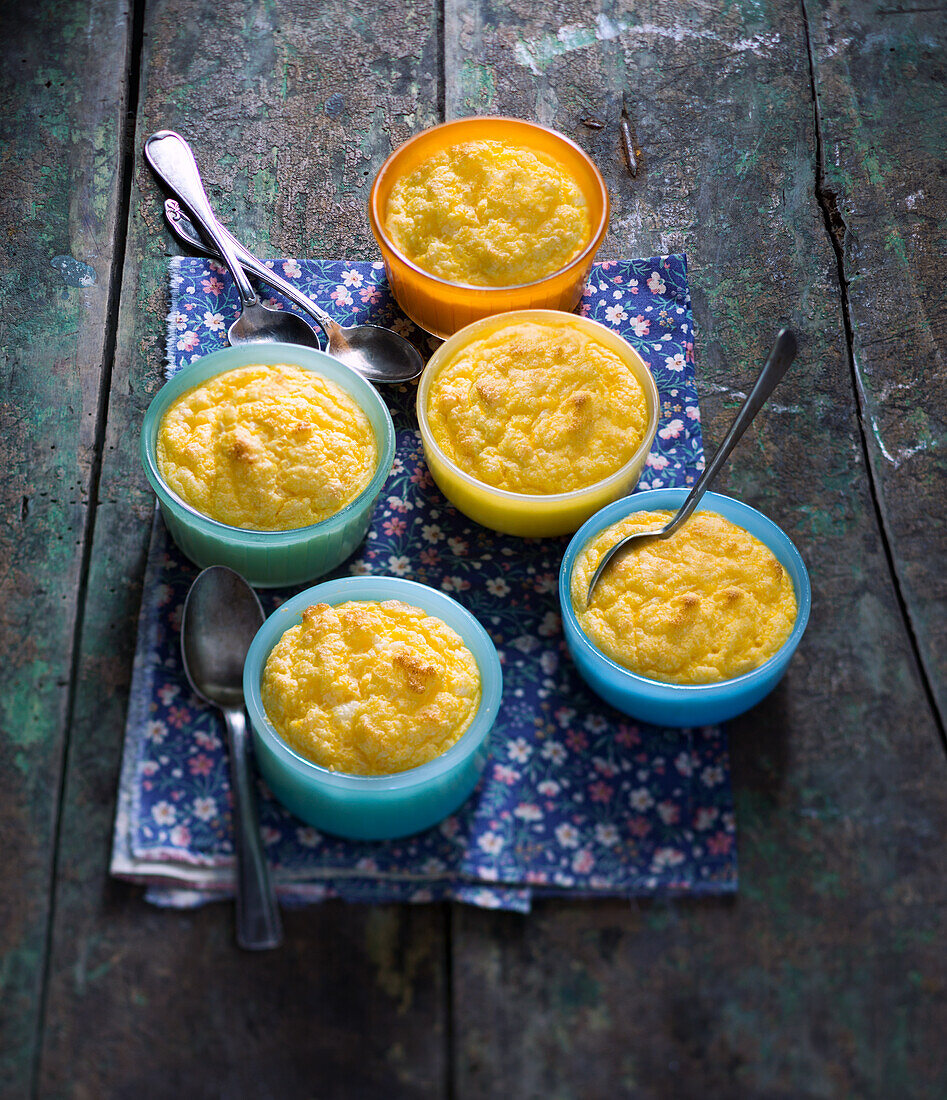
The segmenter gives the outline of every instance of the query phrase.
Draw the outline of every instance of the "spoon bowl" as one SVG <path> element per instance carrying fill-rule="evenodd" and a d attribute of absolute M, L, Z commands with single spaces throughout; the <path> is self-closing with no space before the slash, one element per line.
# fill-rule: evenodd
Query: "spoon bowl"
<path fill-rule="evenodd" d="M 226 567 L 214 566 L 201 572 L 190 588 L 183 610 L 181 633 L 182 656 L 186 675 L 193 690 L 204 701 L 222 709 L 243 706 L 243 667 L 248 647 L 265 619 L 258 597 L 241 575 Z"/>
<path fill-rule="evenodd" d="M 424 371 L 424 361 L 417 349 L 402 336 L 381 326 L 367 324 L 342 326 L 294 285 L 267 266 L 241 245 L 225 228 L 221 227 L 228 237 L 241 264 L 245 270 L 276 290 L 315 319 L 327 333 L 329 353 L 342 361 L 370 381 L 383 384 L 392 384 L 414 380 Z M 174 199 L 165 201 L 165 216 L 171 230 L 182 243 L 191 249 L 220 261 L 222 257 L 217 250 L 205 242 Z"/>
<path fill-rule="evenodd" d="M 248 649 L 264 621 L 263 611 L 255 592 L 238 573 L 220 565 L 203 570 L 191 585 L 184 607 L 181 630 L 181 649 L 185 673 L 192 689 L 202 700 L 221 709 L 227 728 L 234 807 L 234 840 L 237 859 L 237 943 L 245 949 L 258 950 L 277 946 L 282 940 L 281 922 L 260 834 L 251 776 L 243 688 L 243 670 Z"/>
<path fill-rule="evenodd" d="M 231 345 L 274 342 L 298 344 L 319 350 L 320 346 L 318 336 L 307 323 L 294 314 L 273 309 L 258 303 L 254 305 L 245 305 L 241 314 L 228 329 L 228 340 Z"/>

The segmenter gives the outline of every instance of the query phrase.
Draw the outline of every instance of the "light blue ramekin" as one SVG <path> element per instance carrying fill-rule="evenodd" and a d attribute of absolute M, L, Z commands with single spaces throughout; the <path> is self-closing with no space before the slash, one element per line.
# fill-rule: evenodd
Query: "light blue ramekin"
<path fill-rule="evenodd" d="M 183 368 L 160 389 L 146 412 L 141 433 L 141 456 L 145 472 L 159 500 L 166 525 L 181 551 L 199 566 L 226 565 L 241 574 L 256 587 L 289 586 L 319 578 L 352 554 L 367 533 L 374 505 L 391 469 L 395 448 L 395 432 L 388 409 L 372 385 L 354 371 L 322 351 L 289 344 L 273 343 L 229 347 L 212 353 Z M 379 463 L 367 487 L 341 511 L 318 524 L 285 531 L 259 531 L 237 528 L 212 520 L 185 503 L 162 479 L 156 459 L 156 443 L 162 419 L 172 403 L 189 390 L 226 371 L 259 363 L 298 365 L 340 385 L 366 413 L 375 434 Z"/>
<path fill-rule="evenodd" d="M 380 840 L 410 835 L 434 825 L 458 808 L 474 790 L 487 759 L 489 734 L 495 722 L 502 695 L 502 670 L 492 639 L 472 614 L 450 597 L 428 586 L 393 577 L 361 576 L 328 581 L 304 591 L 285 603 L 265 621 L 249 649 L 244 668 L 244 693 L 253 731 L 256 760 L 261 773 L 278 800 L 304 821 L 326 832 L 353 839 Z M 301 622 L 303 610 L 316 603 L 339 604 L 349 600 L 381 601 L 394 599 L 415 606 L 437 617 L 456 631 L 477 661 L 481 678 L 481 702 L 471 725 L 448 751 L 418 768 L 385 776 L 360 776 L 330 771 L 297 754 L 279 735 L 266 716 L 261 699 L 261 677 L 268 656 L 285 631 Z"/>
<path fill-rule="evenodd" d="M 689 490 L 680 487 L 640 492 L 615 502 L 599 511 L 578 530 L 567 548 L 560 571 L 559 590 L 563 626 L 568 648 L 583 678 L 596 693 L 619 710 L 639 720 L 665 726 L 686 727 L 716 723 L 734 717 L 755 705 L 777 685 L 798 645 L 808 621 L 811 601 L 810 580 L 801 556 L 787 535 L 761 512 L 735 499 L 711 492 L 705 495 L 698 511 L 713 511 L 744 529 L 768 546 L 791 577 L 797 602 L 797 615 L 792 631 L 782 647 L 766 663 L 741 676 L 718 683 L 694 685 L 668 684 L 637 675 L 610 659 L 595 646 L 579 626 L 571 602 L 571 575 L 580 550 L 603 529 L 635 512 L 663 509 L 678 510 Z"/>

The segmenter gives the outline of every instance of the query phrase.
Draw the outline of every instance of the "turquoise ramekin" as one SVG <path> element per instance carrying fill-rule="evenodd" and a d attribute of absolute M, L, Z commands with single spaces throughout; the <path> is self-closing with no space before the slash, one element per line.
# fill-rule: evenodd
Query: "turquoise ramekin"
<path fill-rule="evenodd" d="M 256 587 L 288 586 L 307 582 L 322 576 L 352 554 L 367 533 L 375 502 L 391 470 L 395 448 L 395 432 L 388 409 L 372 385 L 350 368 L 322 351 L 289 344 L 271 343 L 229 347 L 210 354 L 185 367 L 165 383 L 150 404 L 142 425 L 141 456 L 145 472 L 158 498 L 167 528 L 181 551 L 202 568 L 214 565 L 229 566 Z M 375 434 L 378 453 L 378 468 L 366 488 L 340 512 L 317 524 L 285 531 L 257 531 L 233 527 L 213 520 L 188 505 L 163 481 L 157 464 L 156 443 L 162 419 L 172 403 L 189 390 L 226 371 L 256 364 L 291 364 L 315 372 L 339 385 L 358 403 L 368 417 Z"/>
<path fill-rule="evenodd" d="M 257 767 L 278 800 L 304 821 L 325 832 L 353 839 L 380 840 L 410 835 L 434 825 L 457 809 L 473 792 L 487 759 L 489 735 L 496 719 L 502 695 L 502 673 L 499 658 L 490 637 L 473 615 L 450 597 L 428 586 L 394 577 L 360 576 L 327 581 L 304 591 L 286 602 L 266 620 L 249 648 L 244 668 L 244 693 L 253 733 Z M 316 603 L 339 604 L 350 600 L 367 601 L 401 600 L 441 619 L 457 633 L 475 657 L 481 675 L 481 702 L 470 726 L 448 751 L 420 767 L 386 776 L 359 776 L 330 771 L 297 754 L 279 735 L 266 716 L 261 699 L 261 678 L 267 658 L 285 631 L 301 622 L 303 610 Z"/>
<path fill-rule="evenodd" d="M 595 693 L 619 710 L 639 720 L 663 726 L 684 727 L 712 724 L 734 717 L 755 705 L 777 685 L 800 641 L 809 618 L 811 595 L 809 577 L 801 556 L 787 535 L 761 512 L 733 498 L 708 491 L 698 510 L 715 512 L 749 532 L 769 548 L 789 574 L 795 590 L 797 615 L 792 631 L 780 649 L 761 666 L 741 676 L 717 683 L 694 685 L 668 684 L 638 675 L 611 660 L 591 642 L 578 623 L 571 602 L 571 575 L 581 548 L 605 528 L 635 512 L 664 509 L 676 511 L 690 491 L 681 487 L 643 491 L 610 504 L 590 518 L 573 537 L 563 558 L 559 580 L 559 594 L 565 639 L 579 672 Z"/>

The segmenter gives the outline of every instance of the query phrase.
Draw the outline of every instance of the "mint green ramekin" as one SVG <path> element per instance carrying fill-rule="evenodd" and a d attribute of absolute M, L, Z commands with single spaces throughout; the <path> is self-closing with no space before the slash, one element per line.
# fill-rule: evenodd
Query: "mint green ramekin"
<path fill-rule="evenodd" d="M 252 641 L 244 666 L 244 695 L 253 733 L 255 758 L 261 774 L 277 799 L 304 821 L 327 833 L 353 839 L 380 840 L 412 835 L 439 822 L 459 808 L 475 789 L 488 757 L 490 735 L 502 701 L 503 683 L 501 663 L 491 638 L 473 614 L 444 592 L 401 578 L 382 576 L 358 576 L 326 581 L 289 599 L 268 618 Z M 283 740 L 265 713 L 260 683 L 268 657 L 287 629 L 300 624 L 304 609 L 319 602 L 335 605 L 351 600 L 360 601 L 400 600 L 442 620 L 458 634 L 476 660 L 481 678 L 481 702 L 469 727 L 448 751 L 418 767 L 389 775 L 363 776 L 331 771 L 300 755 Z"/>
<path fill-rule="evenodd" d="M 289 344 L 273 343 L 229 347 L 210 354 L 181 369 L 158 392 L 146 412 L 141 433 L 141 457 L 145 472 L 158 498 L 166 525 L 180 551 L 202 568 L 214 565 L 229 566 L 256 587 L 292 586 L 320 577 L 351 555 L 367 533 L 375 502 L 391 470 L 395 448 L 395 431 L 389 411 L 372 385 L 350 368 L 322 351 Z M 374 430 L 379 460 L 373 477 L 364 490 L 340 512 L 315 525 L 283 531 L 258 531 L 233 527 L 208 518 L 183 501 L 164 481 L 157 464 L 156 447 L 160 425 L 171 404 L 186 392 L 223 372 L 257 364 L 291 364 L 314 372 L 342 387 L 362 407 Z"/>

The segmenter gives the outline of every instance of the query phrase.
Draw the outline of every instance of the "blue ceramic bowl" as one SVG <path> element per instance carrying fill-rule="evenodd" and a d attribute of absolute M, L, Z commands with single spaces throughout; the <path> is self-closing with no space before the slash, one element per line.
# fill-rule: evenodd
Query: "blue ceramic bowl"
<path fill-rule="evenodd" d="M 811 594 L 807 570 L 795 546 L 780 528 L 754 508 L 732 498 L 708 491 L 698 510 L 713 511 L 741 527 L 769 547 L 792 579 L 797 603 L 797 616 L 792 631 L 782 647 L 766 663 L 743 675 L 723 682 L 697 685 L 668 684 L 637 675 L 608 658 L 591 641 L 578 624 L 571 602 L 571 576 L 580 550 L 603 529 L 633 513 L 661 509 L 678 510 L 689 490 L 672 488 L 640 492 L 603 508 L 580 528 L 568 546 L 560 569 L 559 592 L 564 632 L 569 650 L 583 678 L 597 694 L 621 711 L 637 719 L 664 726 L 687 727 L 721 722 L 748 710 L 772 690 L 782 676 L 801 639 L 809 617 Z"/>
<path fill-rule="evenodd" d="M 176 544 L 186 556 L 203 568 L 213 565 L 229 566 L 256 587 L 287 586 L 308 582 L 328 572 L 355 551 L 367 532 L 375 503 L 392 467 L 396 436 L 388 409 L 372 385 L 350 368 L 321 351 L 294 345 L 274 343 L 229 347 L 210 354 L 182 369 L 159 390 L 146 413 L 141 434 L 141 455 L 145 472 L 160 502 L 164 520 Z M 186 504 L 164 481 L 157 464 L 156 445 L 161 422 L 173 402 L 191 389 L 226 371 L 259 363 L 270 364 L 289 363 L 314 372 L 342 387 L 367 414 L 375 435 L 378 454 L 377 468 L 367 487 L 342 510 L 318 524 L 284 531 L 261 531 L 238 528 L 215 521 Z"/>
<path fill-rule="evenodd" d="M 253 731 L 256 761 L 265 780 L 279 801 L 304 821 L 325 832 L 354 839 L 380 840 L 410 835 L 432 826 L 456 810 L 474 790 L 487 759 L 489 735 L 495 721 L 502 695 L 502 674 L 498 655 L 490 637 L 474 616 L 449 596 L 427 586 L 395 577 L 346 577 L 322 583 L 290 599 L 267 619 L 250 646 L 244 668 L 244 693 Z M 386 776 L 359 776 L 330 771 L 297 754 L 279 735 L 266 716 L 261 699 L 261 678 L 267 658 L 285 631 L 301 622 L 303 610 L 316 603 L 338 604 L 350 600 L 377 601 L 401 600 L 441 619 L 458 633 L 477 661 L 481 678 L 481 702 L 470 726 L 449 750 L 420 767 Z"/>

